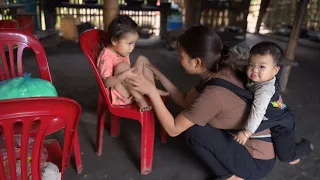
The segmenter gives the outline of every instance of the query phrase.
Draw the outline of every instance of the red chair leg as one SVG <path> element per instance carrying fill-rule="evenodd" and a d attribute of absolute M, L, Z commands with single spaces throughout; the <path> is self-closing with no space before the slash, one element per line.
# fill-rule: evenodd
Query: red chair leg
<path fill-rule="evenodd" d="M 143 118 L 141 122 L 142 129 L 141 130 L 142 133 L 141 138 L 141 174 L 149 174 L 152 170 L 153 153 L 154 143 L 154 119 L 153 114 L 152 112 L 148 113 L 150 112 L 146 113 L 143 113 Z"/>
<path fill-rule="evenodd" d="M 110 113 L 110 117 L 111 135 L 113 137 L 118 137 L 119 135 L 120 118 L 120 117 L 114 115 Z"/>
<path fill-rule="evenodd" d="M 73 147 L 75 159 L 76 164 L 76 168 L 79 175 L 83 170 L 81 159 L 81 154 L 78 134 L 78 130 L 76 129 L 73 141 Z"/>
<path fill-rule="evenodd" d="M 98 119 L 101 114 L 104 107 L 104 104 L 103 99 L 101 95 L 102 94 L 99 94 L 97 107 L 97 111 Z"/>
<path fill-rule="evenodd" d="M 97 148 L 97 156 L 101 156 L 102 152 L 103 136 L 104 128 L 104 124 L 106 112 L 106 108 L 102 101 L 103 101 L 100 95 L 99 94 L 98 106 L 97 119 L 98 117 L 97 130 Z"/>
<path fill-rule="evenodd" d="M 167 136 L 166 132 L 162 126 L 161 125 L 160 134 L 160 139 L 162 144 L 166 144 L 167 140 Z"/>

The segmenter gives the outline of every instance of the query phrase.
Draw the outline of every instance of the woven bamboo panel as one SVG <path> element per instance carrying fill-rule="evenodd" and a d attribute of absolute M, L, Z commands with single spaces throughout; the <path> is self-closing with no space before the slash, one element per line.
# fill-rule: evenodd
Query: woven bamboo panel
<path fill-rule="evenodd" d="M 298 2 L 297 0 L 280 0 L 282 1 L 275 0 L 271 0 L 265 16 L 263 20 L 262 26 L 266 29 L 269 29 L 273 31 L 280 27 L 278 26 L 285 25 L 292 25 L 294 20 L 297 6 Z M 320 30 L 320 1 L 318 0 L 310 0 L 308 6 L 307 12 L 305 17 L 304 20 L 303 27 L 308 29 L 312 28 L 310 29 Z"/>

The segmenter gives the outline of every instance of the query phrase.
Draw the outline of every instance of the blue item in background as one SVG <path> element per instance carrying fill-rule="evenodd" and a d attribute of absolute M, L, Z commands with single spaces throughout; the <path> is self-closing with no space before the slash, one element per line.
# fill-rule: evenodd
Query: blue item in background
<path fill-rule="evenodd" d="M 18 3 L 24 4 L 24 10 L 28 13 L 29 13 L 33 14 L 34 18 L 34 28 L 35 32 L 38 31 L 39 31 L 38 13 L 37 9 L 37 5 L 36 0 L 17 0 L 17 4 Z M 49 0 L 52 1 L 57 1 L 55 0 Z"/>
<path fill-rule="evenodd" d="M 171 11 L 172 13 L 168 16 L 167 25 L 167 30 L 169 31 L 177 29 L 179 29 L 183 28 L 182 13 L 182 11 L 180 7 L 176 4 L 172 3 L 171 6 Z"/>

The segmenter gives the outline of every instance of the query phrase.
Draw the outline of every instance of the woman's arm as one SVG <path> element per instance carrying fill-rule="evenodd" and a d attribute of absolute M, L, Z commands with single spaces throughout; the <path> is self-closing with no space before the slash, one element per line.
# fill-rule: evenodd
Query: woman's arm
<path fill-rule="evenodd" d="M 166 90 L 170 95 L 176 104 L 183 108 L 186 108 L 188 104 L 189 104 L 197 97 L 198 93 L 194 88 L 192 89 L 188 92 L 187 93 L 183 92 L 179 89 L 163 74 L 155 67 L 151 65 L 146 66 L 153 72 L 157 79 L 159 79 L 162 84 Z"/>
<path fill-rule="evenodd" d="M 195 124 L 205 126 L 214 116 L 220 112 L 222 107 L 219 98 L 210 89 L 206 88 L 200 96 L 187 107 L 189 108 L 186 109 L 175 118 L 172 115 L 168 110 L 164 104 L 154 84 L 153 84 L 142 75 L 140 74 L 132 74 L 127 80 L 131 88 L 144 94 L 148 95 L 152 103 L 153 108 L 158 119 L 167 133 L 171 136 L 176 136 L 180 134 Z"/>
<path fill-rule="evenodd" d="M 163 76 L 159 78 L 160 81 L 165 88 L 169 93 L 172 98 L 176 104 L 178 104 L 180 107 L 185 108 L 197 97 L 198 93 L 195 88 L 193 88 L 188 92 L 187 93 L 183 92 L 174 85 L 168 78 L 163 75 Z"/>
<path fill-rule="evenodd" d="M 180 134 L 195 124 L 189 120 L 181 113 L 175 118 L 172 115 L 168 110 L 164 104 L 159 94 L 156 90 L 154 90 L 149 94 L 148 95 L 152 103 L 156 115 L 162 126 L 168 134 L 169 136 L 174 137 Z"/>
<path fill-rule="evenodd" d="M 126 81 L 127 81 L 131 88 L 144 94 L 148 95 L 152 103 L 153 108 L 158 119 L 165 130 L 168 134 L 169 135 L 173 137 L 179 135 L 190 127 L 194 125 L 195 124 L 190 121 L 181 113 L 175 118 L 173 116 L 168 110 L 164 104 L 159 94 L 155 85 L 153 84 L 148 80 L 141 74 L 131 74 Z"/>

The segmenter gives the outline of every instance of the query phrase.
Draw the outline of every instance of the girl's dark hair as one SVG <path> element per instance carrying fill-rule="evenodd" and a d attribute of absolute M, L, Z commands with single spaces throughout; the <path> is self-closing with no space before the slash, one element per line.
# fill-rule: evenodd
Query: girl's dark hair
<path fill-rule="evenodd" d="M 185 31 L 178 39 L 178 44 L 186 53 L 190 58 L 198 58 L 202 60 L 208 68 L 210 68 L 214 66 L 216 62 L 220 55 L 223 45 L 221 40 L 214 30 L 210 28 L 203 26 L 196 26 Z"/>
<path fill-rule="evenodd" d="M 278 65 L 281 60 L 283 56 L 283 51 L 281 47 L 275 43 L 266 41 L 262 42 L 261 42 L 253 46 L 250 51 L 250 55 L 258 55 L 256 54 L 263 55 L 268 55 L 272 56 L 273 59 L 275 64 Z"/>
<path fill-rule="evenodd" d="M 111 40 L 117 40 L 121 39 L 124 34 L 129 33 L 136 33 L 137 31 L 138 26 L 129 16 L 125 15 L 120 15 L 111 21 L 111 22 L 108 27 L 108 43 L 111 43 Z"/>
<path fill-rule="evenodd" d="M 214 30 L 210 28 L 203 26 L 196 26 L 189 29 L 181 35 L 178 39 L 178 44 L 186 53 L 190 58 L 198 58 L 202 60 L 205 64 L 207 68 L 213 71 L 217 71 L 225 67 L 233 67 L 233 62 L 227 60 L 229 56 L 229 47 L 224 46 L 220 38 Z"/>

